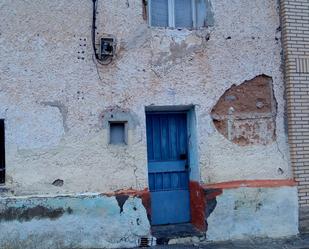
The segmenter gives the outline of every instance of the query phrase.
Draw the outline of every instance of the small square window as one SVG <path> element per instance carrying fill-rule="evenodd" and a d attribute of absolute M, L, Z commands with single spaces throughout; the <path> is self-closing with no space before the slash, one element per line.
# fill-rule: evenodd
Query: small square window
<path fill-rule="evenodd" d="M 184 28 L 197 28 L 206 26 L 206 4 L 205 0 L 149 0 L 149 25 L 159 27 Z"/>
<path fill-rule="evenodd" d="M 110 127 L 110 144 L 127 144 L 126 133 L 126 122 L 111 122 L 109 123 Z"/>

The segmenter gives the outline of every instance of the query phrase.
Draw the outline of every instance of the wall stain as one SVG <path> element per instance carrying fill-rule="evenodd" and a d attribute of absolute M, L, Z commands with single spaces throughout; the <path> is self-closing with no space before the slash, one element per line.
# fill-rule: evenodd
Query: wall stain
<path fill-rule="evenodd" d="M 234 203 L 234 210 L 244 209 L 248 209 L 250 208 L 255 210 L 255 212 L 259 211 L 263 206 L 263 205 L 262 201 L 257 198 L 256 199 L 250 200 L 247 199 L 243 200 L 236 200 Z"/>
<path fill-rule="evenodd" d="M 73 210 L 69 207 L 67 209 L 61 208 L 55 208 L 57 209 L 49 208 L 45 207 L 41 205 L 37 205 L 37 206 L 29 208 L 25 206 L 19 207 L 20 208 L 13 207 L 9 207 L 1 212 L 0 215 L 0 221 L 12 221 L 17 220 L 21 222 L 24 222 L 29 221 L 33 219 L 49 219 L 54 220 L 60 218 L 64 213 L 72 214 Z"/>

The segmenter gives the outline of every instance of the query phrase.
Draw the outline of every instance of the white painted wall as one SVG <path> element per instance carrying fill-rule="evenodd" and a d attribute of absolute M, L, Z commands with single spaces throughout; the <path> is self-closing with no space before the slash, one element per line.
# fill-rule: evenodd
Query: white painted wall
<path fill-rule="evenodd" d="M 215 22 L 213 27 L 196 31 L 148 28 L 147 23 L 142 17 L 142 0 L 99 0 L 97 25 L 99 34 L 108 33 L 117 37 L 117 57 L 110 66 L 95 66 L 91 41 L 92 1 L 80 0 L 57 1 L 39 0 L 26 1 L 12 0 L 2 0 L 0 4 L 0 117 L 6 120 L 7 186 L 17 194 L 70 193 L 95 191 L 104 192 L 129 188 L 142 189 L 147 187 L 147 170 L 145 120 L 145 105 L 196 105 L 198 150 L 201 180 L 206 183 L 244 179 L 283 179 L 291 177 L 288 154 L 288 147 L 284 130 L 284 87 L 281 69 L 281 46 L 280 41 L 278 5 L 276 0 L 258 0 L 212 1 Z M 278 113 L 276 123 L 277 141 L 270 145 L 241 147 L 228 141 L 215 130 L 209 112 L 224 92 L 233 84 L 238 84 L 262 74 L 273 77 L 275 97 L 278 103 Z M 113 105 L 129 111 L 136 117 L 136 124 L 129 132 L 129 146 L 108 146 L 108 133 L 102 122 L 102 115 Z M 57 178 L 65 180 L 61 188 L 50 185 Z M 284 173 L 277 172 L 279 167 L 283 169 Z M 84 55 L 84 61 L 77 58 Z"/>

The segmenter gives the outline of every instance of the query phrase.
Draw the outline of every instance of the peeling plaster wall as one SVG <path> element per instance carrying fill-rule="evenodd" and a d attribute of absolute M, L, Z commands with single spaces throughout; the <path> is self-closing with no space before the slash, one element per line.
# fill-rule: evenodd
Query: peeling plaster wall
<path fill-rule="evenodd" d="M 109 197 L 96 194 L 91 195 L 82 195 L 50 197 L 28 197 L 4 199 L 0 197 L 0 219 L 1 225 L 0 244 L 0 248 L 5 249 L 13 249 L 36 248 L 44 249 L 51 248 L 57 249 L 74 248 L 117 248 L 138 246 L 139 237 L 148 237 L 150 229 L 145 210 L 142 204 L 141 199 L 133 197 L 128 197 L 121 209 L 115 197 Z"/>
<path fill-rule="evenodd" d="M 265 145 L 273 142 L 276 138 L 276 129 L 275 125 L 276 109 L 277 105 L 272 93 L 272 79 L 266 76 L 257 76 L 257 77 L 238 86 L 233 86 L 222 95 L 220 99 L 212 111 L 212 117 L 217 130 L 226 138 L 236 144 L 243 146 L 257 144 Z"/>
<path fill-rule="evenodd" d="M 158 28 L 149 28 L 143 17 L 143 5 L 141 0 L 99 0 L 97 26 L 98 37 L 104 33 L 114 35 L 117 40 L 116 58 L 109 66 L 102 66 L 94 63 L 91 35 L 92 1 L 78 0 L 59 1 L 39 0 L 26 1 L 12 0 L 1 0 L 0 5 L 0 116 L 6 123 L 6 191 L 2 196 L 39 195 L 60 195 L 84 192 L 110 192 L 122 189 L 143 189 L 147 187 L 147 163 L 145 121 L 145 106 L 194 106 L 197 130 L 194 134 L 196 160 L 191 160 L 200 167 L 192 170 L 194 180 L 206 183 L 247 179 L 284 179 L 292 177 L 289 162 L 287 139 L 284 124 L 284 87 L 281 69 L 281 52 L 278 4 L 276 0 L 241 0 L 207 1 L 212 17 L 208 16 L 212 26 L 198 30 L 177 30 Z M 276 140 L 266 145 L 240 146 L 229 141 L 215 129 L 210 112 L 223 94 L 233 85 L 238 85 L 259 75 L 267 75 L 272 78 L 274 96 L 277 102 L 277 114 L 275 118 Z M 58 224 L 74 238 L 82 238 L 88 243 L 87 237 L 93 230 L 89 223 L 97 225 L 92 240 L 110 247 L 119 246 L 133 246 L 132 241 L 126 243 L 117 239 L 109 241 L 111 235 L 102 230 L 96 219 L 86 216 L 99 210 L 87 209 L 79 214 L 77 225 L 73 207 L 73 215 L 66 213 L 56 220 L 42 219 L 21 222 L 17 220 L 1 222 L 1 230 L 10 231 L 0 235 L 1 244 L 23 239 L 33 226 L 38 234 L 37 240 L 41 243 L 40 237 L 52 233 L 51 242 L 63 237 L 57 230 Z M 119 228 L 124 229 L 122 218 L 129 225 L 132 214 L 131 205 L 138 205 L 140 218 L 144 226 L 134 236 L 145 235 L 149 228 L 148 221 L 139 200 L 129 198 L 123 207 L 125 215 L 119 214 L 115 198 L 99 197 L 99 201 L 90 205 L 107 205 L 114 214 L 101 219 L 99 223 Z M 208 226 L 212 240 L 239 237 L 225 233 L 219 238 L 214 230 L 218 220 L 229 221 L 234 214 L 228 213 L 235 192 L 226 191 L 219 197 L 217 207 L 211 215 Z M 272 199 L 283 206 L 288 199 L 289 207 L 284 210 L 292 223 L 296 221 L 297 200 L 295 190 L 284 189 L 267 190 L 269 195 L 263 202 L 273 209 Z M 109 145 L 108 123 L 110 115 L 114 115 L 112 119 L 128 119 L 128 146 Z M 267 218 L 276 213 L 266 211 L 260 231 L 250 230 L 250 234 L 266 235 Z M 240 213 L 236 224 L 242 224 L 241 217 L 253 217 L 252 211 Z M 280 234 L 296 234 L 293 224 Z M 75 225 L 87 228 L 81 234 L 73 229 Z M 75 244 L 83 248 L 100 246 L 91 244 Z M 122 230 L 119 238 L 127 237 L 127 230 Z M 72 245 L 63 238 L 60 246 Z M 253 198 L 256 190 L 248 191 L 248 195 Z M 81 207 L 88 204 L 78 197 Z M 0 206 L 11 199 L 2 198 Z M 19 232 L 9 233 L 17 227 Z"/>
<path fill-rule="evenodd" d="M 145 120 L 145 105 L 195 105 L 196 114 L 198 151 L 201 180 L 206 183 L 242 179 L 282 179 L 291 177 L 286 136 L 284 129 L 284 87 L 281 69 L 279 19 L 277 0 L 248 1 L 244 0 L 226 1 L 212 1 L 213 27 L 194 31 L 148 28 L 143 16 L 142 0 L 131 0 L 99 1 L 97 27 L 98 36 L 104 33 L 113 34 L 117 39 L 117 55 L 113 63 L 107 66 L 94 65 L 91 43 L 91 32 L 92 2 L 79 0 L 61 1 L 31 1 L 5 0 L 0 2 L 0 47 L 1 59 L 0 118 L 6 119 L 7 185 L 15 194 L 64 193 L 95 191 L 103 192 L 129 188 L 144 189 L 147 185 L 147 170 Z M 232 143 L 222 136 L 215 128 L 210 115 L 211 110 L 227 89 L 262 74 L 272 77 L 274 94 L 278 104 L 276 120 L 276 141 L 267 145 L 253 145 L 245 148 Z M 108 132 L 101 114 L 112 107 L 128 110 L 135 123 L 128 131 L 128 146 L 108 146 Z M 51 185 L 58 178 L 65 182 L 61 188 Z"/>

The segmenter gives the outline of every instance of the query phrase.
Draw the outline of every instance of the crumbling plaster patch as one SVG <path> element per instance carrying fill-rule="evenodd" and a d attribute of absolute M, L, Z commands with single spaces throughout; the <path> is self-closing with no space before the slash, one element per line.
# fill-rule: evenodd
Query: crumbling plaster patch
<path fill-rule="evenodd" d="M 273 142 L 276 138 L 276 133 L 275 120 L 277 112 L 277 102 L 273 95 L 272 84 L 272 79 L 264 75 L 260 75 L 249 81 L 247 81 L 238 86 L 234 85 L 222 95 L 212 110 L 211 113 L 215 127 L 222 135 L 230 141 L 241 146 L 256 144 L 266 145 Z"/>
<path fill-rule="evenodd" d="M 145 123 L 145 106 L 195 105 L 201 181 L 210 182 L 241 179 L 272 178 L 286 178 L 291 176 L 288 160 L 288 148 L 283 124 L 284 104 L 283 94 L 284 90 L 283 77 L 280 70 L 281 58 L 281 45 L 278 36 L 279 18 L 276 0 L 247 1 L 243 0 L 227 1 L 212 1 L 214 17 L 214 27 L 196 31 L 149 28 L 142 15 L 142 1 L 130 0 L 128 5 L 122 0 L 109 1 L 99 0 L 97 27 L 98 37 L 104 33 L 113 34 L 117 39 L 119 53 L 111 64 L 106 67 L 94 64 L 91 43 L 91 1 L 74 0 L 64 1 L 15 1 L 3 0 L 0 9 L 1 57 L 7 59 L 0 62 L 1 76 L 0 113 L 5 113 L 8 132 L 7 151 L 7 173 L 12 181 L 7 183 L 17 194 L 36 193 L 61 193 L 91 191 L 105 191 L 133 187 L 140 189 L 147 187 L 147 169 Z M 218 133 L 212 123 L 210 112 L 222 94 L 234 84 L 243 82 L 265 73 L 273 78 L 274 95 L 278 103 L 278 110 L 276 120 L 277 142 L 269 145 L 244 148 L 231 144 Z M 132 145 L 119 147 L 107 146 L 107 137 L 100 122 L 100 113 L 111 106 L 119 106 L 135 113 L 140 125 L 136 126 Z M 64 134 L 63 117 L 56 106 L 45 106 L 39 103 L 59 101 L 67 107 L 66 130 Z M 18 116 L 28 117 L 21 127 L 15 125 Z M 51 183 L 59 178 L 65 181 L 63 187 L 55 187 Z M 84 60 L 77 59 L 79 51 L 84 51 Z M 278 174 L 278 167 L 282 168 L 284 174 Z M 17 150 L 16 145 L 24 150 Z"/>

